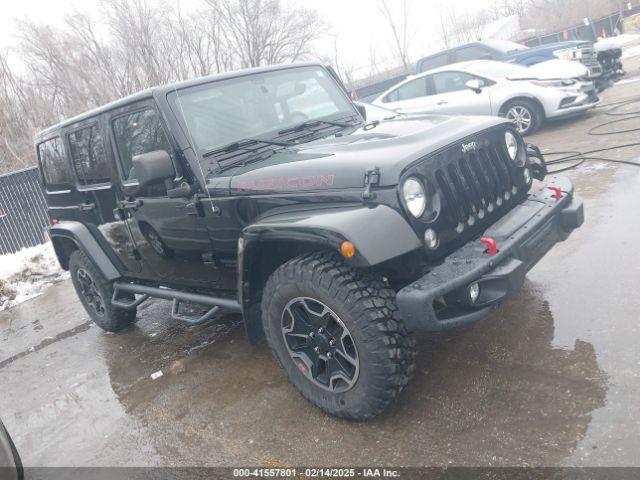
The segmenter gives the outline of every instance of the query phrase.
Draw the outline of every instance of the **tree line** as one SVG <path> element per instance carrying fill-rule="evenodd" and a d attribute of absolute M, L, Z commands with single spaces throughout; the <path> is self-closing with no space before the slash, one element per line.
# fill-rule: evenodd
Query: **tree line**
<path fill-rule="evenodd" d="M 0 52 L 0 174 L 35 164 L 35 152 L 32 143 L 34 133 L 61 120 L 147 88 L 176 81 L 243 68 L 298 61 L 308 56 L 314 40 L 325 31 L 325 25 L 316 12 L 303 6 L 287 6 L 279 0 L 203 0 L 200 7 L 184 12 L 176 2 L 152 2 L 144 0 L 113 0 L 101 4 L 98 17 L 80 9 L 64 18 L 62 25 L 55 26 L 39 24 L 27 20 L 17 22 L 17 46 L 8 52 Z"/>

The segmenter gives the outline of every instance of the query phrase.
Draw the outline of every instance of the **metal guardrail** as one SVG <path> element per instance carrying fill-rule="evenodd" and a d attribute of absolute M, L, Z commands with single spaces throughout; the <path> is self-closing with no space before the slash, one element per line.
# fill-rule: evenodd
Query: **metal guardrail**
<path fill-rule="evenodd" d="M 37 167 L 29 168 L 6 174 L 0 176 L 0 255 L 16 252 L 23 248 L 35 246 L 46 243 L 48 239 L 45 230 L 48 225 L 47 206 Z"/>

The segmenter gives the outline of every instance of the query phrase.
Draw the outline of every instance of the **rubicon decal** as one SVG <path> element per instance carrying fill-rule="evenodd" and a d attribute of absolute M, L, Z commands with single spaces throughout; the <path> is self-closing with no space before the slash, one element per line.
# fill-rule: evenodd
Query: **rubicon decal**
<path fill-rule="evenodd" d="M 474 141 L 467 143 L 462 143 L 461 147 L 463 153 L 466 153 L 472 150 L 474 150 L 474 152 L 477 148 L 477 143 Z"/>
<path fill-rule="evenodd" d="M 292 190 L 322 188 L 328 188 L 334 185 L 335 174 L 328 174 L 326 175 L 307 176 L 295 177 L 297 176 L 274 178 L 269 178 L 250 180 L 239 180 L 234 186 L 235 190 L 248 191 Z"/>

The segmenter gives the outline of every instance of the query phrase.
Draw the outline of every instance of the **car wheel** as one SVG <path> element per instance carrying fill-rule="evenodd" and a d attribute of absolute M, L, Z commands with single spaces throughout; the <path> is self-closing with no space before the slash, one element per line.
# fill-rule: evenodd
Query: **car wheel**
<path fill-rule="evenodd" d="M 315 253 L 298 257 L 282 265 L 269 277 L 263 293 L 262 312 L 265 335 L 275 357 L 293 385 L 306 399 L 330 414 L 353 420 L 363 420 L 376 416 L 392 403 L 413 374 L 415 339 L 404 326 L 395 303 L 395 292 L 384 285 L 380 278 L 351 269 L 340 258 L 330 254 Z"/>
<path fill-rule="evenodd" d="M 136 309 L 124 309 L 113 306 L 111 302 L 113 295 L 113 282 L 107 280 L 88 257 L 81 250 L 76 250 L 71 254 L 69 262 L 69 269 L 74 287 L 81 302 L 91 318 L 98 326 L 107 331 L 118 331 L 136 322 Z"/>
<path fill-rule="evenodd" d="M 508 104 L 504 109 L 505 117 L 513 123 L 519 133 L 524 136 L 535 133 L 541 126 L 543 115 L 539 107 L 532 102 L 525 100 L 518 100 Z"/>

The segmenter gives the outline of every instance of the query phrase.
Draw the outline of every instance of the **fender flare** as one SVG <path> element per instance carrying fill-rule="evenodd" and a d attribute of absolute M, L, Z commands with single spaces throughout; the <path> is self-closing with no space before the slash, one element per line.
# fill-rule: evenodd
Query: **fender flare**
<path fill-rule="evenodd" d="M 359 205 L 354 207 L 339 207 L 277 213 L 260 218 L 243 229 L 238 246 L 238 292 L 249 340 L 254 344 L 262 338 L 262 328 L 258 297 L 268 277 L 278 266 L 303 252 L 322 250 L 338 252 L 340 244 L 347 239 L 354 244 L 356 251 L 354 257 L 346 259 L 347 263 L 359 268 L 372 267 L 421 247 L 422 243 L 402 214 L 388 206 L 382 205 L 371 207 Z M 263 255 L 263 249 L 267 244 L 291 246 L 272 255 Z M 255 274 L 254 269 L 261 271 Z"/>
<path fill-rule="evenodd" d="M 87 226 L 79 222 L 73 221 L 62 221 L 49 228 L 49 232 L 55 252 L 59 262 L 63 268 L 68 269 L 68 256 L 69 252 L 65 251 L 62 239 L 67 239 L 71 241 L 93 261 L 96 266 L 108 280 L 115 280 L 121 277 L 120 272 L 114 263 L 107 255 Z"/>

